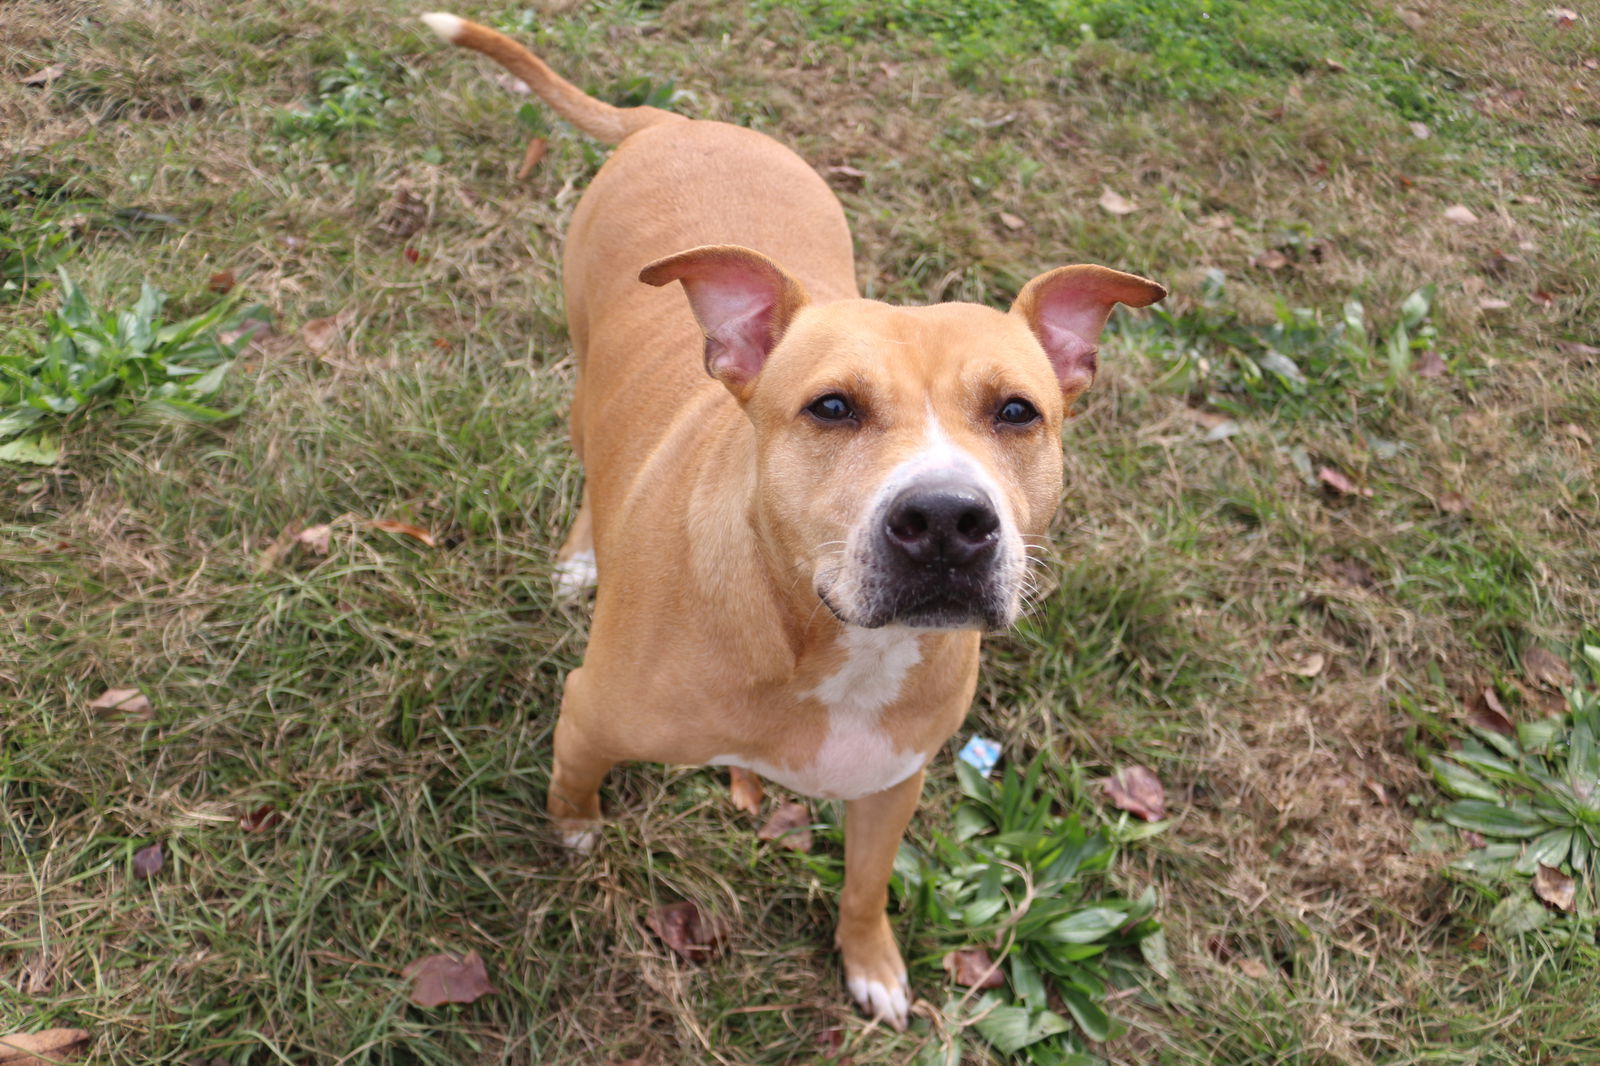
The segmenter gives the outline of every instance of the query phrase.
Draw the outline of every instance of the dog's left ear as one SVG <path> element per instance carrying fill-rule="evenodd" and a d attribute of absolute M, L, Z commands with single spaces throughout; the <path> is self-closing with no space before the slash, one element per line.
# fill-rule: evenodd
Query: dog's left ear
<path fill-rule="evenodd" d="M 1010 311 L 1024 319 L 1044 350 L 1055 370 L 1068 404 L 1092 384 L 1097 370 L 1098 339 L 1116 303 L 1142 308 L 1167 296 L 1166 288 L 1143 278 L 1100 266 L 1083 264 L 1061 267 L 1033 278 L 1021 289 Z"/>
<path fill-rule="evenodd" d="M 768 257 L 750 249 L 731 245 L 702 246 L 655 261 L 642 269 L 639 280 L 658 287 L 680 280 L 706 340 L 705 361 L 707 372 L 725 385 L 742 402 L 748 398 L 754 379 L 807 297 L 801 285 Z"/>

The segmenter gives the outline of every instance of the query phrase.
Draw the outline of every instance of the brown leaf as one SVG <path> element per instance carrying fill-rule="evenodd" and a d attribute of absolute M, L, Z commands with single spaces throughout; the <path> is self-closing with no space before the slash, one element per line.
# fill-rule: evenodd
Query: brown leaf
<path fill-rule="evenodd" d="M 1477 727 L 1506 736 L 1515 736 L 1514 725 L 1502 706 L 1494 689 L 1486 687 L 1479 691 L 1469 703 L 1467 720 Z"/>
<path fill-rule="evenodd" d="M 969 948 L 952 951 L 943 957 L 942 966 L 956 984 L 966 987 L 975 987 L 985 989 L 1003 987 L 1006 981 L 1000 969 L 984 948 Z"/>
<path fill-rule="evenodd" d="M 52 1060 L 58 1061 L 79 1051 L 90 1038 L 90 1032 L 79 1029 L 56 1028 L 33 1033 L 18 1032 L 0 1036 L 0 1064 L 7 1066 L 51 1066 Z"/>
<path fill-rule="evenodd" d="M 548 151 L 548 144 L 546 138 L 532 138 L 529 142 L 522 161 L 516 173 L 516 180 L 525 181 L 533 174 Z"/>
<path fill-rule="evenodd" d="M 1552 689 L 1561 690 L 1572 684 L 1572 673 L 1567 663 L 1544 648 L 1538 647 L 1531 647 L 1522 654 L 1522 666 L 1530 682 Z"/>
<path fill-rule="evenodd" d="M 1336 494 L 1369 497 L 1373 496 L 1373 491 L 1369 488 L 1358 488 L 1345 474 L 1331 467 L 1323 466 L 1317 472 L 1317 476 L 1321 483 Z"/>
<path fill-rule="evenodd" d="M 1575 423 L 1563 423 L 1559 428 L 1560 432 L 1572 437 L 1586 444 L 1593 444 L 1592 439 L 1588 432 Z"/>
<path fill-rule="evenodd" d="M 296 532 L 293 536 L 293 541 L 316 554 L 325 556 L 329 553 L 332 525 L 327 523 L 321 523 Z"/>
<path fill-rule="evenodd" d="M 150 700 L 136 688 L 109 688 L 87 706 L 89 710 L 103 712 L 114 711 L 125 714 L 148 715 L 154 710 Z"/>
<path fill-rule="evenodd" d="M 25 86 L 37 86 L 49 84 L 62 76 L 67 68 L 65 63 L 56 63 L 45 67 L 33 73 L 18 79 L 19 83 Z"/>
<path fill-rule="evenodd" d="M 1098 201 L 1098 205 L 1108 213 L 1119 216 L 1123 216 L 1134 212 L 1139 209 L 1135 203 L 1107 187 L 1103 192 Z"/>
<path fill-rule="evenodd" d="M 1441 376 L 1446 373 L 1446 364 L 1437 350 L 1430 347 L 1423 350 L 1418 357 L 1414 365 L 1417 376 L 1425 378 L 1432 378 Z"/>
<path fill-rule="evenodd" d="M 1469 508 L 1469 504 L 1465 497 L 1459 492 L 1449 491 L 1440 495 L 1436 501 L 1436 505 L 1441 512 L 1448 514 L 1458 514 L 1465 513 Z"/>
<path fill-rule="evenodd" d="M 1155 773 L 1144 766 L 1135 765 L 1118 770 L 1113 776 L 1100 781 L 1114 806 L 1147 821 L 1157 821 L 1166 816 L 1166 803 L 1164 787 Z"/>
<path fill-rule="evenodd" d="M 1577 12 L 1570 8 L 1557 7 L 1548 9 L 1546 13 L 1552 18 L 1557 28 L 1564 30 L 1575 24 L 1579 17 Z"/>
<path fill-rule="evenodd" d="M 757 833 L 759 839 L 776 842 L 786 849 L 801 852 L 809 852 L 812 846 L 811 815 L 807 807 L 800 803 L 790 802 L 782 805 L 776 809 Z"/>
<path fill-rule="evenodd" d="M 847 189 L 857 189 L 863 185 L 867 174 L 858 168 L 844 164 L 828 166 L 827 171 L 827 177 L 834 184 Z"/>
<path fill-rule="evenodd" d="M 236 284 L 236 278 L 232 270 L 225 270 L 211 274 L 207 287 L 210 292 L 224 295 L 232 291 Z"/>
<path fill-rule="evenodd" d="M 1533 889 L 1536 896 L 1541 900 L 1565 912 L 1575 911 L 1575 880 L 1558 869 L 1539 862 L 1533 881 Z"/>
<path fill-rule="evenodd" d="M 1025 228 L 1026 223 L 1021 217 L 1005 212 L 1000 212 L 998 217 L 1001 223 L 1008 229 L 1015 231 Z"/>
<path fill-rule="evenodd" d="M 739 767 L 729 767 L 729 786 L 731 799 L 735 808 L 754 816 L 759 816 L 764 796 L 764 788 L 758 775 L 752 772 Z"/>
<path fill-rule="evenodd" d="M 1421 122 L 1414 121 L 1409 123 L 1409 130 L 1416 139 L 1423 140 L 1428 139 L 1431 135 L 1431 130 L 1427 125 Z"/>
<path fill-rule="evenodd" d="M 1544 309 L 1548 310 L 1554 307 L 1555 301 L 1554 295 L 1547 291 L 1542 290 L 1536 290 L 1530 294 L 1530 299 Z"/>
<path fill-rule="evenodd" d="M 1554 346 L 1560 351 L 1567 354 L 1585 356 L 1600 356 L 1600 347 L 1593 346 L 1585 343 L 1569 341 L 1557 341 Z"/>
<path fill-rule="evenodd" d="M 1418 32 L 1425 26 L 1425 21 L 1421 13 L 1407 8 L 1399 8 L 1395 11 L 1400 20 L 1406 27 L 1414 32 Z"/>
<path fill-rule="evenodd" d="M 1278 249 L 1270 249 L 1259 254 L 1251 260 L 1254 265 L 1270 271 L 1280 270 L 1290 265 L 1290 258 Z"/>
<path fill-rule="evenodd" d="M 245 833 L 258 833 L 274 827 L 282 821 L 282 813 L 270 804 L 265 804 L 239 817 L 239 826 Z"/>
<path fill-rule="evenodd" d="M 412 979 L 409 1001 L 419 1006 L 431 1008 L 447 1003 L 468 1004 L 496 991 L 489 981 L 484 961 L 474 949 L 462 957 L 449 952 L 426 956 L 413 961 L 402 970 L 402 976 Z"/>
<path fill-rule="evenodd" d="M 1257 980 L 1265 979 L 1269 973 L 1268 967 L 1259 960 L 1251 958 L 1242 958 L 1236 961 L 1236 965 L 1240 972 L 1250 978 Z"/>
<path fill-rule="evenodd" d="M 254 317 L 244 319 L 235 327 L 219 331 L 218 338 L 223 344 L 232 346 L 240 342 L 245 346 L 259 348 L 263 342 L 277 336 L 267 321 Z"/>
<path fill-rule="evenodd" d="M 436 547 L 436 541 L 432 534 L 425 530 L 414 525 L 394 520 L 383 519 L 370 521 L 369 526 L 380 530 L 404 535 L 412 538 L 431 548 Z"/>
<path fill-rule="evenodd" d="M 413 236 L 427 225 L 430 212 L 426 201 L 414 193 L 408 182 L 401 181 L 397 185 L 389 201 L 385 206 L 375 226 L 378 232 L 394 240 L 405 240 Z"/>
<path fill-rule="evenodd" d="M 1359 559 L 1344 559 L 1333 563 L 1330 568 L 1334 576 L 1350 585 L 1369 590 L 1376 589 L 1380 583 L 1376 574 L 1369 565 Z"/>
<path fill-rule="evenodd" d="M 321 354 L 327 351 L 339 337 L 345 326 L 354 318 L 354 310 L 346 308 L 331 316 L 311 320 L 305 323 L 301 331 L 302 338 L 307 347 L 315 354 Z"/>
<path fill-rule="evenodd" d="M 136 851 L 132 858 L 132 867 L 134 875 L 141 879 L 148 879 L 161 870 L 164 866 L 165 859 L 161 843 L 158 841 Z"/>
<path fill-rule="evenodd" d="M 1340 73 L 1347 72 L 1348 68 L 1345 64 L 1330 57 L 1324 57 L 1323 62 L 1327 70 L 1334 73 Z"/>
<path fill-rule="evenodd" d="M 692 900 L 656 907 L 646 915 L 646 924 L 665 944 L 686 961 L 703 963 L 718 953 L 727 940 L 728 930 L 726 923 L 715 915 L 706 916 Z"/>
<path fill-rule="evenodd" d="M 1445 219 L 1461 225 L 1469 225 L 1478 222 L 1478 216 L 1464 205 L 1456 204 L 1446 209 L 1442 214 Z"/>

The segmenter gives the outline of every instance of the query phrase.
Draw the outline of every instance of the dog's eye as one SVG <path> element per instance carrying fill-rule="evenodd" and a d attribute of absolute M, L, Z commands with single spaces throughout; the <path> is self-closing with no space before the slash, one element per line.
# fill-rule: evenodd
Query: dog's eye
<path fill-rule="evenodd" d="M 1036 407 L 1027 401 L 1020 398 L 1013 397 L 1002 404 L 996 413 L 996 420 L 1002 423 L 1015 426 L 1022 426 L 1030 424 L 1039 419 L 1040 415 Z"/>
<path fill-rule="evenodd" d="M 840 422 L 854 419 L 856 413 L 849 400 L 843 394 L 831 393 L 818 398 L 804 409 L 821 422 Z"/>

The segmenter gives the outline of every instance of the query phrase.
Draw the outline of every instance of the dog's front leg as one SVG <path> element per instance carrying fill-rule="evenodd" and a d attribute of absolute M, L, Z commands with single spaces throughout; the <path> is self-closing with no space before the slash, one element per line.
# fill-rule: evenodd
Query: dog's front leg
<path fill-rule="evenodd" d="M 917 803 L 924 779 L 921 769 L 890 789 L 846 803 L 845 882 L 841 897 L 836 942 L 842 954 L 847 985 L 857 1002 L 869 1014 L 903 1031 L 908 1021 L 910 995 L 906 970 L 887 916 L 888 884 L 899 844 Z"/>

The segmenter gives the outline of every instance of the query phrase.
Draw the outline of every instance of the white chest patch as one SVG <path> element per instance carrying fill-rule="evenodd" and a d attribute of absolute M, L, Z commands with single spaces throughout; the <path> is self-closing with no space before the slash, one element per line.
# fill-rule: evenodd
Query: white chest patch
<path fill-rule="evenodd" d="M 907 778 L 925 763 L 927 754 L 899 748 L 879 727 L 881 712 L 898 698 L 908 672 L 922 661 L 918 633 L 899 627 L 868 629 L 848 627 L 841 641 L 847 655 L 838 670 L 805 694 L 821 703 L 828 713 L 828 731 L 813 760 L 800 767 L 775 766 L 735 756 L 719 756 L 709 761 L 714 765 L 739 765 L 802 794 L 825 799 L 855 799 L 889 788 Z"/>

